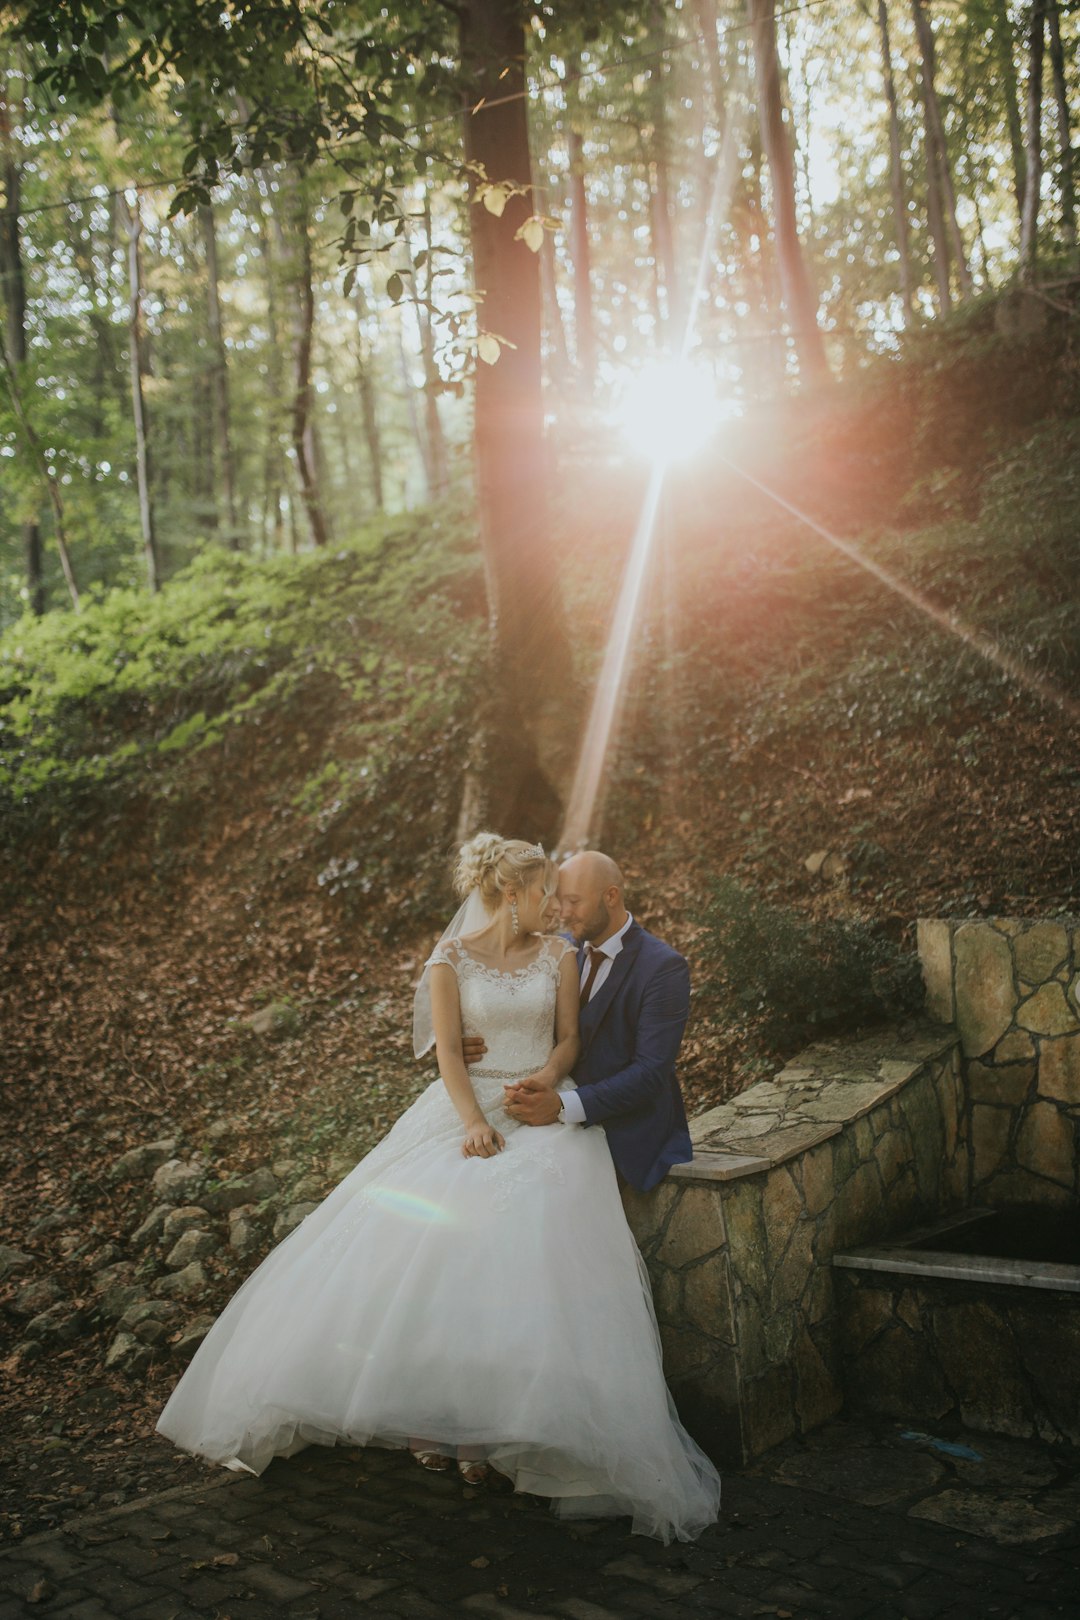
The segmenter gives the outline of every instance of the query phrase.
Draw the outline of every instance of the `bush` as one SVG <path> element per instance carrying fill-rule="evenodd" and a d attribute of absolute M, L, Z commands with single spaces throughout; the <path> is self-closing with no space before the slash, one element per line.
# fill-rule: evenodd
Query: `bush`
<path fill-rule="evenodd" d="M 764 1041 L 779 1048 L 801 1043 L 815 1034 L 848 1032 L 868 1023 L 919 1012 L 924 994 L 917 957 L 902 950 L 867 921 L 811 920 L 785 907 L 769 904 L 732 878 L 712 879 L 709 898 L 700 917 L 706 931 L 700 943 L 700 960 L 712 971 L 711 986 L 726 985 L 730 998 Z"/>

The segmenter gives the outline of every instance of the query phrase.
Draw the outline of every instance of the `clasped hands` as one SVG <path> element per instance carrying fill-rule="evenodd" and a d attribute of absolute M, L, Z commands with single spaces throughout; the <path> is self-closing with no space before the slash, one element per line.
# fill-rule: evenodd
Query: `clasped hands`
<path fill-rule="evenodd" d="M 518 1123 L 534 1126 L 553 1124 L 559 1117 L 561 1104 L 555 1082 L 538 1072 L 512 1084 L 504 1086 L 505 1111 Z M 462 1039 L 463 1056 L 467 1066 L 480 1060 L 487 1050 L 483 1037 L 467 1036 Z"/>

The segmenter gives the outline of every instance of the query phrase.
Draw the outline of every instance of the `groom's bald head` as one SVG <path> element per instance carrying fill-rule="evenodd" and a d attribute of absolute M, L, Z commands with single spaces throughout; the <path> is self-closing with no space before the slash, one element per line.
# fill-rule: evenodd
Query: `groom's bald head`
<path fill-rule="evenodd" d="M 599 944 L 621 929 L 627 918 L 623 895 L 625 884 L 621 869 L 611 857 L 599 851 L 587 850 L 569 857 L 560 867 L 558 893 L 563 924 L 579 940 Z"/>

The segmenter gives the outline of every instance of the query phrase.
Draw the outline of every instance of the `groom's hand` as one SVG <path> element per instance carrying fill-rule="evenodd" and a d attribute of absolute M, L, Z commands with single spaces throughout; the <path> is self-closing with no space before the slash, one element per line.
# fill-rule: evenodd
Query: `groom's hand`
<path fill-rule="evenodd" d="M 561 1099 L 554 1087 L 539 1075 L 532 1075 L 520 1082 L 504 1087 L 506 1112 L 515 1120 L 526 1125 L 541 1126 L 553 1123 L 558 1119 L 561 1108 Z"/>
<path fill-rule="evenodd" d="M 482 1036 L 462 1036 L 462 1050 L 464 1061 L 467 1066 L 477 1062 L 485 1055 L 488 1050 Z"/>

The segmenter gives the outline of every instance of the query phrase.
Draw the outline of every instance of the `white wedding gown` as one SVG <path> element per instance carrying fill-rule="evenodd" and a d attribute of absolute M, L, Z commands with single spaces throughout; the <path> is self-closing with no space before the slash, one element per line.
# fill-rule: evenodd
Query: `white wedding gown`
<path fill-rule="evenodd" d="M 604 1131 L 575 1125 L 522 1126 L 502 1109 L 504 1083 L 542 1068 L 553 1046 L 555 991 L 565 940 L 544 939 L 538 958 L 510 974 L 482 966 L 455 940 L 435 953 L 458 973 L 464 1031 L 483 1034 L 489 1051 L 470 1073 L 479 1103 L 507 1145 L 490 1160 L 461 1155 L 462 1125 L 440 1078 L 433 1081 L 378 1144 L 240 1286 L 204 1339 L 157 1420 L 157 1430 L 181 1448 L 227 1466 L 261 1473 L 274 1456 L 290 1456 L 310 1443 L 405 1446 L 412 1436 L 441 1451 L 483 1457 L 527 1492 L 548 1496 L 562 1516 L 631 1515 L 634 1531 L 667 1540 L 692 1540 L 719 1515 L 720 1476 L 680 1423 L 665 1382 L 647 1273 L 624 1216 Z"/>

